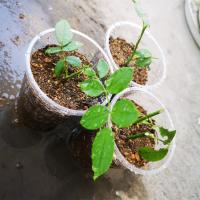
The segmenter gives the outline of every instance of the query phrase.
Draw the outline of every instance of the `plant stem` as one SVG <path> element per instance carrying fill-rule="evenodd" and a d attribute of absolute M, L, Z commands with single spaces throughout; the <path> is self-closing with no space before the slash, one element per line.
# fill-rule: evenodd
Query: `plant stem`
<path fill-rule="evenodd" d="M 143 137 L 147 137 L 153 139 L 160 140 L 160 139 L 156 137 L 157 136 L 152 133 L 147 132 L 144 132 L 140 133 L 134 134 L 127 136 L 127 139 L 135 139 Z"/>
<path fill-rule="evenodd" d="M 76 75 L 80 75 L 78 74 L 82 73 L 82 70 L 81 70 L 77 72 L 75 72 L 67 76 L 66 75 L 66 79 L 68 79 L 74 77 Z"/>
<path fill-rule="evenodd" d="M 108 93 L 105 87 L 104 86 L 103 84 L 104 91 L 108 105 L 108 109 L 110 110 L 110 101 L 108 97 Z"/>
<path fill-rule="evenodd" d="M 141 122 L 145 120 L 153 117 L 165 111 L 163 109 L 159 109 L 161 110 L 158 110 L 154 112 L 148 114 L 140 118 L 133 123 L 134 124 L 140 123 Z"/>
<path fill-rule="evenodd" d="M 144 137 L 148 137 L 146 134 L 145 136 L 146 132 L 144 132 L 142 133 L 133 134 L 128 136 L 127 135 L 127 139 L 134 139 Z"/>
<path fill-rule="evenodd" d="M 84 66 L 81 68 L 82 69 L 78 71 L 71 74 L 66 77 L 67 79 L 70 78 L 71 78 L 76 75 L 80 75 L 83 71 L 83 70 L 88 67 Z"/>
<path fill-rule="evenodd" d="M 144 21 L 143 23 L 143 27 L 139 37 L 137 41 L 135 46 L 133 47 L 131 56 L 129 56 L 125 64 L 125 66 L 128 66 L 133 58 L 137 49 L 142 38 L 146 29 L 148 26 L 149 25 L 145 25 Z"/>

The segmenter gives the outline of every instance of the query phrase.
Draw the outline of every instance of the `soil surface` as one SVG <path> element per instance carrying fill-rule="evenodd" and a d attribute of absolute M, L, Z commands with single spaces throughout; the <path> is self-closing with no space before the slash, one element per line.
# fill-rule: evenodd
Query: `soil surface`
<path fill-rule="evenodd" d="M 138 149 L 141 147 L 145 147 L 146 146 L 154 148 L 155 144 L 155 143 L 154 139 L 143 137 L 135 139 L 127 139 L 127 136 L 139 133 L 146 132 L 150 132 L 154 134 L 155 134 L 155 130 L 151 128 L 151 125 L 141 124 L 135 124 L 137 125 L 133 125 L 128 128 L 122 128 L 120 129 L 115 126 L 113 126 L 113 130 L 115 133 L 115 141 L 120 151 L 123 155 L 129 162 L 129 163 L 133 164 L 137 167 L 145 167 L 148 162 L 143 159 L 138 153 Z M 146 115 L 147 113 L 142 107 L 135 103 L 137 107 L 137 108 L 142 114 Z M 154 121 L 151 121 L 152 125 L 154 124 Z"/>
<path fill-rule="evenodd" d="M 110 50 L 112 55 L 115 62 L 115 63 L 119 65 L 119 67 L 123 67 L 128 58 L 131 54 L 132 52 L 133 44 L 127 43 L 126 40 L 119 38 L 113 38 L 111 37 L 109 41 L 110 46 Z M 135 66 L 134 62 L 130 62 L 130 66 L 133 66 L 134 68 L 134 73 L 133 78 L 134 82 L 135 82 L 141 85 L 145 85 L 148 79 L 148 69 L 143 69 L 136 67 Z"/>
<path fill-rule="evenodd" d="M 76 76 L 70 79 L 66 79 L 64 73 L 58 79 L 55 75 L 54 71 L 55 65 L 61 57 L 61 53 L 51 54 L 45 54 L 45 50 L 50 46 L 56 46 L 54 45 L 49 45 L 44 48 L 38 50 L 32 54 L 31 61 L 31 67 L 33 75 L 40 88 L 46 93 L 46 95 L 59 104 L 70 109 L 78 110 L 80 109 L 87 110 L 90 106 L 95 104 L 102 100 L 99 98 L 92 98 L 85 95 L 81 90 L 78 84 L 85 79 L 84 75 Z M 83 64 L 92 66 L 85 56 L 75 51 L 71 52 L 65 52 L 65 56 L 76 56 L 80 58 Z M 69 74 L 76 72 L 77 68 L 69 66 Z"/>

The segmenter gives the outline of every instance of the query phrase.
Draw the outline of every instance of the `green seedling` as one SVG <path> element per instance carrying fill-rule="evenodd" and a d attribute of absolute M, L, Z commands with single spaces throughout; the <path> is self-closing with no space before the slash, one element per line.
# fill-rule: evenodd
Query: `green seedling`
<path fill-rule="evenodd" d="M 138 51 L 139 45 L 143 37 L 146 30 L 149 26 L 149 25 L 146 14 L 143 12 L 139 5 L 139 1 L 137 0 L 131 0 L 133 1 L 136 12 L 138 15 L 142 20 L 142 24 L 143 24 L 141 32 L 136 42 L 136 43 L 133 47 L 131 55 L 130 55 L 125 63 L 125 66 L 129 66 L 130 62 L 133 60 L 136 66 L 136 67 L 141 68 L 149 68 L 150 64 L 152 63 L 152 59 L 153 59 L 152 55 L 150 51 L 146 49 L 139 49 Z"/>
<path fill-rule="evenodd" d="M 74 51 L 78 49 L 83 46 L 83 44 L 77 41 L 74 41 L 73 38 L 73 33 L 71 30 L 70 24 L 65 20 L 61 20 L 56 24 L 55 29 L 55 35 L 58 45 L 55 47 L 49 47 L 46 51 L 45 53 L 48 54 L 59 54 L 61 58 L 60 59 L 55 65 L 55 75 L 58 77 L 60 77 L 62 73 L 65 73 L 66 78 L 70 78 L 81 73 L 87 66 L 83 65 L 81 62 L 80 58 L 75 56 L 66 56 L 66 52 L 69 52 Z M 77 70 L 79 71 L 72 74 L 69 74 L 69 70 L 68 70 L 70 66 L 75 67 L 80 69 Z"/>
<path fill-rule="evenodd" d="M 130 83 L 132 79 L 133 73 L 133 69 L 130 67 L 123 67 L 119 69 L 112 74 L 108 76 L 108 65 L 104 60 L 100 60 L 97 66 L 97 74 L 95 71 L 91 71 L 87 72 L 88 76 L 88 79 L 80 83 L 81 90 L 87 95 L 92 97 L 96 97 L 101 95 L 105 95 L 108 102 L 106 106 L 102 105 L 95 105 L 90 107 L 82 117 L 80 122 L 83 127 L 89 130 L 97 130 L 96 136 L 92 145 L 92 169 L 94 173 L 94 180 L 105 173 L 109 168 L 112 162 L 114 151 L 114 134 L 111 128 L 107 127 L 110 119 L 118 128 L 125 128 L 129 127 L 134 124 L 146 123 L 151 118 L 161 113 L 163 110 L 159 110 L 148 115 L 144 116 L 138 111 L 136 105 L 131 101 L 127 99 L 119 99 L 111 109 L 109 94 L 116 94 L 122 91 L 127 88 Z M 144 159 L 148 159 L 148 155 L 153 160 L 158 160 L 159 156 L 155 152 L 155 150 L 145 147 L 140 149 L 139 153 Z M 166 132 L 163 131 L 163 135 L 168 136 Z M 162 150 L 162 158 L 164 154 L 163 151 L 166 152 L 166 150 Z M 144 138 L 147 136 L 143 134 Z M 101 81 L 103 77 L 104 81 Z"/>

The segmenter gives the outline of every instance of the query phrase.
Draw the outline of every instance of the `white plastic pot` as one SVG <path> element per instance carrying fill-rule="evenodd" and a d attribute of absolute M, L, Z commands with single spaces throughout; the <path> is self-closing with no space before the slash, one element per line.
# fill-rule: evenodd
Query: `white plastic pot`
<path fill-rule="evenodd" d="M 31 70 L 30 61 L 32 53 L 39 49 L 44 47 L 49 44 L 57 44 L 55 37 L 55 29 L 51 28 L 40 33 L 33 38 L 28 47 L 28 49 L 25 55 L 26 59 L 26 70 L 24 79 L 22 87 L 20 93 L 20 97 L 18 103 L 19 110 L 23 117 L 24 123 L 33 127 L 45 129 L 50 126 L 54 126 L 63 120 L 69 119 L 70 120 L 78 118 L 84 114 L 85 110 L 75 110 L 69 109 L 58 104 L 47 96 L 40 88 L 34 78 Z M 81 42 L 84 46 L 78 50 L 83 54 L 84 54 L 95 66 L 100 58 L 104 59 L 108 62 L 110 69 L 111 74 L 113 69 L 110 63 L 109 59 L 107 55 L 97 42 L 88 36 L 76 30 L 71 29 L 74 35 L 74 40 Z"/>
<path fill-rule="evenodd" d="M 148 72 L 148 80 L 146 84 L 147 85 L 140 85 L 133 81 L 131 85 L 132 86 L 142 87 L 149 88 L 155 87 L 161 84 L 165 78 L 166 76 L 166 62 L 164 54 L 162 49 L 156 40 L 149 31 L 150 30 L 146 30 L 139 46 L 140 49 L 144 48 L 149 50 L 154 58 L 153 61 L 150 66 L 150 70 Z M 135 44 L 139 36 L 142 29 L 142 27 L 136 24 L 126 21 L 119 21 L 121 22 L 117 22 L 110 27 L 106 33 L 105 42 L 105 50 L 114 68 L 116 71 L 119 67 L 115 62 L 111 53 L 110 48 L 109 41 L 110 37 L 116 38 L 118 37 L 124 39 L 129 43 L 131 43 Z"/>
<path fill-rule="evenodd" d="M 133 88 L 129 88 L 118 94 L 114 97 L 111 103 L 111 109 L 117 101 L 121 98 L 126 98 L 132 100 L 142 107 L 149 113 L 155 111 L 159 109 L 164 109 L 164 112 L 159 115 L 155 116 L 154 118 L 156 122 L 156 125 L 162 126 L 171 130 L 174 130 L 174 126 L 171 118 L 169 113 L 165 107 L 156 96 L 154 96 L 151 92 L 147 91 L 142 88 L 137 88 L 131 87 Z M 147 175 L 155 174 L 161 171 L 167 167 L 174 153 L 175 147 L 175 139 L 174 139 L 170 147 L 169 151 L 167 155 L 163 160 L 156 162 L 149 162 L 145 168 L 139 168 L 132 164 L 130 164 L 122 154 L 118 148 L 116 144 L 115 145 L 115 152 L 114 156 L 115 162 L 116 164 L 125 168 L 128 169 L 136 174 Z M 163 145 L 158 143 L 154 148 L 159 149 Z M 112 124 L 110 120 L 109 123 L 109 127 L 112 127 Z"/>

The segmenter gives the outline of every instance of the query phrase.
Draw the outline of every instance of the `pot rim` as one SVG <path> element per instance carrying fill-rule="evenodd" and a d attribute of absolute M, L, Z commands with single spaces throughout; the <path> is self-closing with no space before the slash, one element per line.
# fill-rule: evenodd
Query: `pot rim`
<path fill-rule="evenodd" d="M 104 44 L 105 42 L 105 49 L 106 53 L 107 53 L 112 65 L 113 65 L 114 70 L 115 70 L 119 69 L 118 65 L 115 62 L 111 53 L 110 49 L 109 40 L 110 36 L 114 29 L 125 26 L 129 26 L 137 29 L 140 30 L 143 28 L 139 25 L 138 24 L 127 21 L 119 21 L 117 22 L 116 22 L 109 27 L 106 33 L 105 39 Z M 156 83 L 148 85 L 142 85 L 137 83 L 133 81 L 131 82 L 131 86 L 146 88 L 154 88 L 160 86 L 165 79 L 166 77 L 166 59 L 163 51 L 161 47 L 157 41 L 148 29 L 147 31 L 146 29 L 145 33 L 153 42 L 156 46 L 160 52 L 161 56 L 161 60 L 163 64 L 163 72 L 162 76 Z"/>
<path fill-rule="evenodd" d="M 50 98 L 41 90 L 39 86 L 35 80 L 33 75 L 32 72 L 30 64 L 30 59 L 32 51 L 32 49 L 38 40 L 40 40 L 43 35 L 44 37 L 44 35 L 55 31 L 55 28 L 51 28 L 43 31 L 36 35 L 31 41 L 25 54 L 26 64 L 26 73 L 27 77 L 31 83 L 35 91 L 36 90 L 37 91 L 37 95 L 41 97 L 45 102 L 49 104 L 51 108 L 58 110 L 62 115 L 81 116 L 87 111 L 85 110 L 76 110 L 70 109 L 59 104 L 54 101 Z M 103 55 L 104 58 L 107 62 L 109 66 L 110 72 L 113 73 L 113 68 L 110 61 L 108 56 L 97 42 L 87 35 L 81 32 L 74 29 L 71 29 L 72 32 L 84 38 L 90 42 L 99 49 L 99 50 Z M 106 100 L 105 102 L 102 104 L 106 104 Z"/>
<path fill-rule="evenodd" d="M 144 169 L 138 168 L 134 165 L 129 163 L 122 154 L 117 146 L 116 142 L 115 144 L 115 148 L 114 159 L 115 159 L 117 163 L 121 164 L 123 167 L 128 169 L 136 174 L 147 175 L 157 174 L 168 166 L 173 156 L 175 149 L 176 145 L 175 138 L 176 138 L 175 136 L 171 144 L 170 149 L 168 153 L 165 161 L 162 165 L 155 169 L 146 170 Z M 139 91 L 147 94 L 151 97 L 164 109 L 165 113 L 166 114 L 169 121 L 169 123 L 171 127 L 171 129 L 174 129 L 174 125 L 171 117 L 167 109 L 164 105 L 154 94 L 143 88 L 133 87 L 132 87 L 125 89 L 125 90 L 118 94 L 114 97 L 111 103 L 111 109 L 119 98 L 125 94 L 128 93 L 136 91 Z M 109 120 L 108 125 L 110 129 L 112 127 L 112 123 L 110 119 Z"/>

